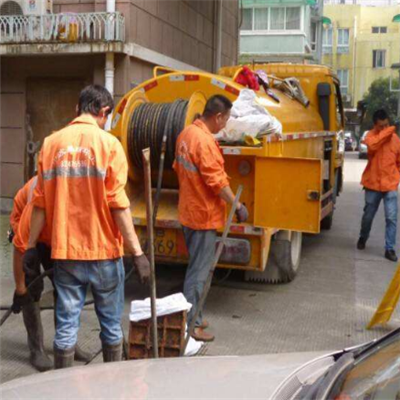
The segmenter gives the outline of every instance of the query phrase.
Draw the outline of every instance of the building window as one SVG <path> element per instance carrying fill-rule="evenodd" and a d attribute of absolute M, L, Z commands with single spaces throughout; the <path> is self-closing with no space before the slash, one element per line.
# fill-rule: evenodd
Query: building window
<path fill-rule="evenodd" d="M 387 33 L 387 27 L 372 27 L 372 33 L 374 34 L 383 33 Z"/>
<path fill-rule="evenodd" d="M 373 68 L 384 68 L 385 66 L 385 62 L 386 50 L 373 50 Z"/>
<path fill-rule="evenodd" d="M 283 7 L 279 8 L 275 7 L 271 9 L 271 30 L 284 30 L 285 28 L 285 8 Z"/>
<path fill-rule="evenodd" d="M 340 90 L 342 95 L 346 95 L 348 94 L 349 82 L 349 70 L 347 69 L 341 69 L 337 71 L 337 72 L 340 83 Z"/>
<path fill-rule="evenodd" d="M 343 29 L 338 29 L 338 36 L 337 51 L 339 54 L 348 53 L 349 51 L 349 30 L 350 29 L 347 28 Z"/>
<path fill-rule="evenodd" d="M 258 8 L 254 14 L 254 22 L 255 26 L 254 29 L 257 30 L 268 30 L 269 8 L 260 8 L 259 10 Z"/>
<path fill-rule="evenodd" d="M 323 48 L 323 53 L 326 54 L 330 54 L 332 53 L 333 39 L 333 32 L 332 28 L 328 28 L 323 30 L 323 38 L 322 42 Z"/>
<path fill-rule="evenodd" d="M 318 27 L 316 23 L 314 22 L 311 23 L 310 34 L 310 43 L 312 51 L 316 51 L 317 49 L 317 42 L 318 34 L 317 29 Z"/>
<path fill-rule="evenodd" d="M 253 9 L 251 8 L 245 8 L 243 9 L 242 10 L 242 19 L 241 30 L 246 31 L 252 31 L 253 29 Z"/>
<path fill-rule="evenodd" d="M 242 9 L 242 18 L 241 31 L 286 31 L 301 30 L 301 7 L 256 7 L 254 8 L 246 8 Z"/>
<path fill-rule="evenodd" d="M 299 7 L 286 7 L 286 19 L 285 17 L 286 24 L 285 29 L 288 30 L 299 30 L 301 26 L 301 8 Z"/>

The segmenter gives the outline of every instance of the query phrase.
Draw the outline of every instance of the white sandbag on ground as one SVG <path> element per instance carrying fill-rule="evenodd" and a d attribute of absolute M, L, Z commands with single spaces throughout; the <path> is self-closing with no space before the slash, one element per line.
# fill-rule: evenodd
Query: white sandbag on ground
<path fill-rule="evenodd" d="M 258 95 L 252 90 L 242 89 L 238 98 L 233 104 L 230 117 L 225 128 L 215 136 L 217 140 L 230 143 L 239 142 L 244 142 L 246 136 L 257 138 L 265 135 L 274 134 L 282 135 L 282 125 L 279 120 L 271 115 L 266 108 L 257 102 Z"/>
<path fill-rule="evenodd" d="M 188 311 L 192 308 L 192 304 L 187 301 L 183 293 L 178 293 L 160 299 L 156 299 L 156 308 L 157 316 L 163 316 L 182 311 Z M 150 298 L 146 298 L 145 300 L 136 300 L 131 302 L 131 311 L 129 317 L 131 321 L 136 322 L 147 319 L 151 318 L 151 305 Z"/>

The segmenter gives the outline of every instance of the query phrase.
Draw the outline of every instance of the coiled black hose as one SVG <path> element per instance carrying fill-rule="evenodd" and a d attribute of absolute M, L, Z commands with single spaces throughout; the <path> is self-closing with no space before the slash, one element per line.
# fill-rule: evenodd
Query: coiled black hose
<path fill-rule="evenodd" d="M 187 100 L 178 99 L 172 103 L 145 103 L 137 107 L 131 118 L 128 129 L 128 151 L 131 162 L 139 169 L 143 169 L 142 154 L 143 149 L 150 147 L 151 151 L 151 166 L 155 169 L 159 169 L 160 158 L 164 133 L 166 133 L 167 140 L 166 144 L 165 165 L 165 169 L 171 169 L 174 160 L 176 140 L 180 132 L 183 130 L 187 112 L 188 104 Z"/>

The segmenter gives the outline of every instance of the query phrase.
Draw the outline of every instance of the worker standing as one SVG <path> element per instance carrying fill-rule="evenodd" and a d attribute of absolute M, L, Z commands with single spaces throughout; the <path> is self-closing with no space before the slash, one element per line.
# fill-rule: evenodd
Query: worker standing
<path fill-rule="evenodd" d="M 106 89 L 98 85 L 89 85 L 80 94 L 77 109 L 78 117 L 63 129 L 45 138 L 39 157 L 38 180 L 32 199 L 34 207 L 32 214 L 30 238 L 24 258 L 24 271 L 31 271 L 37 258 L 36 241 L 46 221 L 51 230 L 52 257 L 54 261 L 54 279 L 58 294 L 56 311 L 57 323 L 54 343 L 55 369 L 72 366 L 82 310 L 88 286 L 90 284 L 101 329 L 100 336 L 102 344 L 104 362 L 119 361 L 122 357 L 122 338 L 121 320 L 124 303 L 124 286 L 123 245 L 133 257 L 133 263 L 144 283 L 149 277 L 149 263 L 140 246 L 130 215 L 130 205 L 124 189 L 127 179 L 128 165 L 122 146 L 116 138 L 102 130 L 114 106 L 112 97 Z"/>
<path fill-rule="evenodd" d="M 53 363 L 44 350 L 43 337 L 43 330 L 40 311 L 40 300 L 44 287 L 43 280 L 38 281 L 27 290 L 27 288 L 40 274 L 40 265 L 36 266 L 35 269 L 38 273 L 33 276 L 25 276 L 23 269 L 22 259 L 28 244 L 31 216 L 33 207 L 31 201 L 34 189 L 37 183 L 37 177 L 35 176 L 26 183 L 22 189 L 20 189 L 14 199 L 13 209 L 10 218 L 10 223 L 12 228 L 13 236 L 14 253 L 13 258 L 13 269 L 16 288 L 15 289 L 12 307 L 13 313 L 18 314 L 22 311 L 24 324 L 27 332 L 28 344 L 30 351 L 30 362 L 37 370 L 41 372 L 49 370 L 53 368 Z M 47 225 L 41 233 L 36 247 L 38 254 L 38 261 L 43 267 L 46 272 L 54 267 L 50 256 L 51 252 L 50 243 L 50 233 Z M 75 360 L 86 362 L 91 359 L 91 354 L 84 352 L 77 344 L 75 355 Z M 57 293 L 54 289 L 54 308 L 56 303 Z M 54 287 L 53 275 L 49 276 Z"/>
<path fill-rule="evenodd" d="M 226 203 L 232 204 L 235 197 L 229 185 L 228 177 L 224 169 L 224 160 L 218 144 L 213 135 L 218 133 L 225 127 L 230 115 L 232 104 L 229 99 L 221 95 L 216 95 L 207 100 L 203 115 L 182 131 L 177 140 L 174 167 L 179 179 L 179 220 L 183 227 L 184 236 L 189 255 L 189 262 L 184 283 L 184 294 L 186 298 L 193 306 L 188 316 L 188 326 L 190 324 L 199 301 L 210 269 L 214 260 L 217 236 L 216 231 L 224 226 L 226 214 Z M 200 313 L 196 322 L 193 337 L 198 340 L 207 341 L 212 341 L 215 337 L 203 330 L 208 327 L 208 323 Z M 245 222 L 248 217 L 248 212 L 245 206 L 239 202 L 236 213 L 239 222 Z"/>
<path fill-rule="evenodd" d="M 379 110 L 374 113 L 373 118 L 374 127 L 367 135 L 364 141 L 368 149 L 368 164 L 363 174 L 361 183 L 365 191 L 365 205 L 362 219 L 360 235 L 357 245 L 358 250 L 364 250 L 369 236 L 374 217 L 379 207 L 381 201 L 383 198 L 386 222 L 385 243 L 385 258 L 396 263 L 398 259 L 395 251 L 397 230 L 398 196 L 398 187 L 400 180 L 400 140 L 396 133 L 395 127 L 389 125 L 389 119 L 387 113 L 383 110 Z"/>

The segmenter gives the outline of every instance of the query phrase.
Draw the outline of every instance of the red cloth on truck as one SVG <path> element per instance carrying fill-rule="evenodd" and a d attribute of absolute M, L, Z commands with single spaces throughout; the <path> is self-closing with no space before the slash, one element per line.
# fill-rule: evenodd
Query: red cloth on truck
<path fill-rule="evenodd" d="M 245 65 L 242 70 L 238 75 L 235 80 L 235 82 L 247 87 L 253 90 L 258 91 L 260 88 L 257 75 L 247 67 Z"/>

